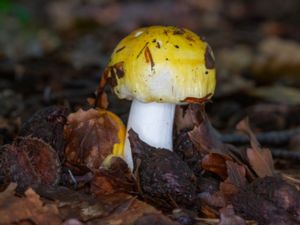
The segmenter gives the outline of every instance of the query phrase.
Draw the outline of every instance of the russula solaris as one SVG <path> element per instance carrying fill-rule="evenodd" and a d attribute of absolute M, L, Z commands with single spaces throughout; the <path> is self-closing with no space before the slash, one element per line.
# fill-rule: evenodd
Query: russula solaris
<path fill-rule="evenodd" d="M 197 35 L 189 30 L 170 26 L 152 26 L 136 30 L 120 41 L 113 52 L 109 63 L 104 73 L 104 77 L 109 81 L 115 94 L 122 99 L 132 100 L 132 103 L 127 125 L 127 130 L 132 129 L 137 132 L 141 139 L 150 145 L 157 148 L 164 148 L 172 150 L 172 133 L 175 108 L 176 104 L 197 103 L 203 103 L 213 95 L 216 81 L 214 62 L 214 57 L 212 52 L 210 46 Z M 133 168 L 132 156 L 128 138 L 126 138 L 124 150 L 124 157 L 130 168 Z"/>

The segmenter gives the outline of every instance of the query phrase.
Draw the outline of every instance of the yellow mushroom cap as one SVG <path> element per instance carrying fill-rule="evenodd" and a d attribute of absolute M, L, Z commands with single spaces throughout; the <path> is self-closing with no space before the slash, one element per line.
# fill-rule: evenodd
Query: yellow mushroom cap
<path fill-rule="evenodd" d="M 195 102 L 200 102 L 209 98 L 213 95 L 216 83 L 216 79 L 213 54 L 209 45 L 194 33 L 186 29 L 168 26 L 152 26 L 138 29 L 134 31 L 119 42 L 112 55 L 108 66 L 105 71 L 115 94 L 120 98 L 124 98 L 129 100 L 136 99 L 142 102 L 165 102 L 172 103 Z"/>

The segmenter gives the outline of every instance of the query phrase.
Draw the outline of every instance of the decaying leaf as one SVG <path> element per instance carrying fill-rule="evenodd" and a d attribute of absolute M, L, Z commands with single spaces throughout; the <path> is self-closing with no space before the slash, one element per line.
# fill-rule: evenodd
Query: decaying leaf
<path fill-rule="evenodd" d="M 249 91 L 248 94 L 252 96 L 258 97 L 265 100 L 276 103 L 279 103 L 293 105 L 295 106 L 300 104 L 300 92 L 298 88 L 291 87 L 280 85 L 274 85 L 272 86 L 268 86 L 258 87 Z"/>
<path fill-rule="evenodd" d="M 24 122 L 19 133 L 19 136 L 24 136 L 24 137 L 28 136 L 40 138 L 50 145 L 57 151 L 59 155 L 61 160 L 63 160 L 64 154 L 64 138 L 63 134 L 64 126 L 66 122 L 66 118 L 69 111 L 64 107 L 58 106 L 51 106 L 42 109 L 38 111 L 34 114 L 28 120 Z"/>
<path fill-rule="evenodd" d="M 146 200 L 165 210 L 169 210 L 176 207 L 191 207 L 195 198 L 196 190 L 196 184 L 194 175 L 185 162 L 180 159 L 176 154 L 166 149 L 157 149 L 140 140 L 138 135 L 131 129 L 129 132 L 129 138 L 134 160 L 135 162 L 138 158 L 141 162 L 138 168 L 135 164 L 143 196 Z"/>
<path fill-rule="evenodd" d="M 203 122 L 197 126 L 194 127 L 192 131 L 188 132 L 188 134 L 192 142 L 198 150 L 199 151 L 203 151 L 207 153 L 210 152 L 214 152 L 221 153 L 221 155 L 224 148 L 223 144 L 214 132 L 215 132 L 212 127 L 209 121 L 206 119 L 207 120 L 203 120 Z"/>
<path fill-rule="evenodd" d="M 55 200 L 58 204 L 60 215 L 63 220 L 67 220 L 71 218 L 78 220 L 87 225 L 118 224 L 130 225 L 143 224 L 155 224 L 155 221 L 161 221 L 161 224 L 170 225 L 179 225 L 178 223 L 174 222 L 153 207 L 139 200 L 134 196 L 123 193 L 116 193 L 109 195 L 100 195 L 94 196 L 74 191 L 63 187 L 59 187 L 54 189 L 45 189 L 39 191 L 48 199 Z"/>
<path fill-rule="evenodd" d="M 299 79 L 300 69 L 299 65 L 300 61 L 300 46 L 297 42 L 290 40 L 286 40 L 275 37 L 271 37 L 261 40 L 263 41 L 259 44 L 258 55 L 254 58 L 253 69 L 254 75 L 256 75 L 256 78 L 264 80 L 269 80 L 273 81 L 277 78 L 288 77 L 292 78 L 297 81 Z"/>
<path fill-rule="evenodd" d="M 93 179 L 91 183 L 91 192 L 96 195 L 103 195 L 112 194 L 118 192 L 134 193 L 135 187 L 135 181 L 133 175 L 128 167 L 127 163 L 119 157 L 112 157 L 110 160 L 108 169 L 102 167 L 96 171 Z"/>
<path fill-rule="evenodd" d="M 249 163 L 251 167 L 259 177 L 272 176 L 274 175 L 274 165 L 271 152 L 270 150 L 265 148 L 261 148 L 253 132 L 251 131 L 248 120 L 246 119 L 247 120 L 243 120 L 237 125 L 237 129 L 242 131 L 246 133 L 250 138 L 251 146 L 252 147 L 247 149 L 247 155 Z"/>
<path fill-rule="evenodd" d="M 75 165 L 85 166 L 92 170 L 97 170 L 100 166 L 102 162 L 106 157 L 112 153 L 115 144 L 120 143 L 118 135 L 119 129 L 125 129 L 109 115 L 111 114 L 104 112 L 93 109 L 89 109 L 88 111 L 84 111 L 80 109 L 76 112 L 69 115 L 68 118 L 68 122 L 65 128 L 66 147 L 65 151 L 67 160 Z"/>
<path fill-rule="evenodd" d="M 243 219 L 235 214 L 234 210 L 232 205 L 228 205 L 220 210 L 220 223 L 217 225 L 245 225 L 246 223 Z"/>
<path fill-rule="evenodd" d="M 215 153 L 211 153 L 209 154 L 208 154 L 203 157 L 201 165 L 202 165 L 202 168 L 206 170 L 216 174 L 222 178 L 222 179 L 226 179 L 227 178 L 227 174 L 226 159 L 225 157 L 219 154 Z"/>
<path fill-rule="evenodd" d="M 57 206 L 54 204 L 46 203 L 46 204 L 41 201 L 39 195 L 35 193 L 32 189 L 28 189 L 25 193 L 25 197 L 19 197 L 15 196 L 15 192 L 16 184 L 10 184 L 5 191 L 0 194 L 0 216 L 1 220 L 0 224 L 21 224 L 20 221 L 27 221 L 31 224 L 57 225 L 59 225 L 62 223 Z"/>
<path fill-rule="evenodd" d="M 202 121 L 205 115 L 204 107 L 197 104 L 190 104 L 186 106 L 178 106 L 176 107 L 175 116 L 175 122 L 176 133 L 178 134 L 183 131 L 188 131 L 193 129 L 195 125 L 199 125 Z"/>
<path fill-rule="evenodd" d="M 281 179 L 274 176 L 270 177 L 259 178 L 255 180 L 250 184 L 241 189 L 237 194 L 232 197 L 231 201 L 234 207 L 235 211 L 246 219 L 251 219 L 257 221 L 259 225 L 272 224 L 285 224 L 294 225 L 299 224 L 300 220 L 300 214 L 299 207 L 300 195 L 296 188 L 290 185 Z"/>
<path fill-rule="evenodd" d="M 30 186 L 36 187 L 40 185 L 45 185 L 45 186 L 58 184 L 60 176 L 61 165 L 57 154 L 55 150 L 49 145 L 42 140 L 37 138 L 17 138 L 12 145 L 7 145 L 3 147 L 0 156 L 0 162 L 1 160 L 0 168 L 3 180 L 0 182 L 2 183 L 6 181 L 12 182 L 16 182 L 18 185 L 18 190 L 23 191 Z"/>
<path fill-rule="evenodd" d="M 226 163 L 228 178 L 228 182 L 234 185 L 239 188 L 243 187 L 247 184 L 246 175 L 246 170 L 244 166 L 242 165 L 240 165 L 235 162 L 234 162 L 227 160 Z"/>

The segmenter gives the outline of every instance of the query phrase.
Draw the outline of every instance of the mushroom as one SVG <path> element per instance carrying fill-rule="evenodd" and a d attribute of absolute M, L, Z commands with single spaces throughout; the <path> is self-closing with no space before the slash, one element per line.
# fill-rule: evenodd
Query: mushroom
<path fill-rule="evenodd" d="M 150 145 L 157 148 L 165 148 L 172 151 L 172 143 L 173 123 L 176 104 L 198 103 L 200 104 L 210 99 L 214 92 L 216 82 L 214 62 L 214 57 L 210 46 L 197 35 L 187 29 L 180 28 L 169 26 L 151 26 L 136 30 L 120 41 L 114 50 L 108 65 L 104 72 L 104 79 L 108 80 L 114 92 L 119 98 L 124 99 L 132 100 L 132 103 L 127 125 L 127 131 L 132 128 L 140 137 L 144 141 Z M 129 142 L 127 136 L 124 148 L 124 157 L 130 168 L 133 168 L 132 156 Z"/>

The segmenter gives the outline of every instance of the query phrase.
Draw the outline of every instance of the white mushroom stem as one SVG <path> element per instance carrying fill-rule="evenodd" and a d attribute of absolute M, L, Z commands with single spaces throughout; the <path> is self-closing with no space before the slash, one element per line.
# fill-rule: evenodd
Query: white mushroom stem
<path fill-rule="evenodd" d="M 138 134 L 141 140 L 154 147 L 159 148 L 164 148 L 168 149 L 172 151 L 173 149 L 173 124 L 176 104 L 164 103 L 143 103 L 137 100 L 133 100 L 131 107 L 127 125 L 127 132 L 125 144 L 124 149 L 124 157 L 130 168 L 133 169 L 133 163 L 131 149 L 130 144 L 128 138 L 128 130 L 131 128 Z"/>

